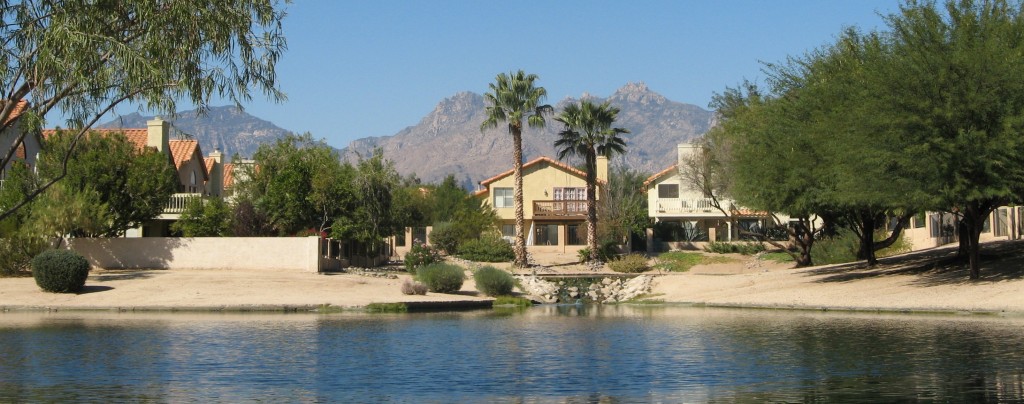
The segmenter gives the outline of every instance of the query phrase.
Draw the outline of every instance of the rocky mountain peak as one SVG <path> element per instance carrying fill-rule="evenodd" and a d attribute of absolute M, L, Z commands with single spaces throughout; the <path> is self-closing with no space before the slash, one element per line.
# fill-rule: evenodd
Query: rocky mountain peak
<path fill-rule="evenodd" d="M 669 101 L 665 97 L 649 89 L 645 83 L 641 81 L 640 82 L 628 83 L 616 91 L 609 99 L 612 103 L 619 102 L 631 102 L 633 103 L 662 105 Z"/>

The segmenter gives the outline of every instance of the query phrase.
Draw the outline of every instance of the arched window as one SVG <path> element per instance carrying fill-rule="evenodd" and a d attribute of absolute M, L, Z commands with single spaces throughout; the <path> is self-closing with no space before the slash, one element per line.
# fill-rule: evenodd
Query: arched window
<path fill-rule="evenodd" d="M 190 182 L 189 191 L 195 193 L 193 192 L 197 192 L 197 180 L 195 171 L 192 171 L 190 177 Z"/>

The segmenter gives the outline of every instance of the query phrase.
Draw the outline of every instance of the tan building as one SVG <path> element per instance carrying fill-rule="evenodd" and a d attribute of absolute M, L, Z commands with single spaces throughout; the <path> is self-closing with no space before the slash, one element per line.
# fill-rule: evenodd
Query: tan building
<path fill-rule="evenodd" d="M 524 220 L 527 247 L 534 251 L 570 252 L 586 246 L 586 173 L 549 157 L 540 157 L 523 164 L 523 186 Z M 514 177 L 511 169 L 480 182 L 481 189 L 473 194 L 480 199 L 483 206 L 495 208 L 500 221 L 500 229 L 503 236 L 510 240 L 514 237 L 515 212 L 513 204 L 514 196 Z M 608 158 L 598 157 L 597 164 L 598 194 L 608 179 Z"/>
<path fill-rule="evenodd" d="M 0 153 L 6 154 L 12 147 L 16 150 L 12 157 L 12 161 L 20 161 L 25 163 L 30 167 L 34 167 L 39 152 L 41 148 L 41 140 L 37 133 L 28 133 L 19 142 L 19 138 L 24 131 L 23 124 L 17 120 L 26 110 L 29 105 L 27 101 L 22 100 L 15 104 L 7 120 L 6 127 L 0 134 Z M 4 166 L 0 168 L 0 187 L 2 187 L 7 173 L 8 166 Z M 0 102 L 0 108 L 5 106 Z M 1 161 L 4 156 L 0 156 Z"/>

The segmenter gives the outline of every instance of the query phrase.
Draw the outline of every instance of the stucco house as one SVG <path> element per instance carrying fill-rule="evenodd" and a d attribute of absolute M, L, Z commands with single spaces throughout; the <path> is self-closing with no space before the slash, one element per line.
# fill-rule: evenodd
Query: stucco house
<path fill-rule="evenodd" d="M 221 196 L 223 185 L 223 172 L 222 153 L 215 151 L 205 158 L 198 141 L 189 139 L 169 139 L 170 124 L 157 117 L 147 122 L 147 128 L 95 129 L 91 129 L 90 133 L 104 134 L 121 133 L 139 150 L 149 148 L 166 155 L 169 163 L 174 166 L 178 180 L 177 192 L 172 194 L 160 216 L 144 224 L 141 228 L 131 229 L 126 232 L 126 237 L 162 237 L 171 235 L 170 224 L 179 219 L 190 199 L 211 196 Z M 43 130 L 43 139 L 53 134 L 56 130 Z"/>
<path fill-rule="evenodd" d="M 6 122 L 2 125 L 4 128 L 0 134 L 0 154 L 0 161 L 13 147 L 15 151 L 11 161 L 21 161 L 33 168 L 41 148 L 41 141 L 39 133 L 29 133 L 19 140 L 22 134 L 25 130 L 23 123 L 18 119 L 27 109 L 29 105 L 28 101 L 22 100 L 15 104 Z M 4 166 L 0 167 L 0 188 L 6 176 L 9 164 Z M 0 103 L 0 108 L 6 107 L 3 103 Z"/>
<path fill-rule="evenodd" d="M 730 241 L 742 238 L 743 231 L 758 231 L 772 226 L 775 220 L 765 213 L 739 207 L 731 198 L 718 197 L 718 204 L 721 208 L 716 207 L 714 199 L 695 188 L 680 173 L 679 168 L 685 166 L 686 159 L 701 151 L 700 145 L 686 143 L 677 145 L 677 162 L 645 180 L 644 187 L 648 195 L 648 216 L 655 220 L 655 230 L 652 239 L 668 244 L 668 248 L 681 248 L 686 246 L 674 244 L 689 244 L 712 241 Z M 731 215 L 735 220 L 735 225 L 730 219 Z"/>
<path fill-rule="evenodd" d="M 539 157 L 524 164 L 522 169 L 523 185 L 524 220 L 526 243 L 530 250 L 564 252 L 586 247 L 586 173 L 549 157 Z M 513 203 L 514 171 L 510 169 L 480 182 L 480 189 L 472 195 L 480 199 L 482 206 L 495 208 L 500 221 L 499 226 L 503 236 L 511 240 L 514 235 L 515 214 Z M 598 197 L 601 189 L 608 181 L 608 159 L 600 156 L 597 161 Z"/>

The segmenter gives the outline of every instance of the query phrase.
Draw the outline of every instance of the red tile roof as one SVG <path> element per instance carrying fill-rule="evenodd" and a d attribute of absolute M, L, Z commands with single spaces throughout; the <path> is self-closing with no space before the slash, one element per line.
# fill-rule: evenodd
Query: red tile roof
<path fill-rule="evenodd" d="M 198 142 L 194 140 L 170 140 L 168 144 L 176 170 L 181 170 L 182 166 L 192 159 L 197 153 L 201 153 L 200 151 Z M 208 171 L 202 160 L 200 160 L 199 164 L 203 165 L 204 176 L 208 179 Z"/>
<path fill-rule="evenodd" d="M 673 164 L 673 165 L 659 172 L 654 174 L 646 179 L 643 184 L 645 190 L 655 181 L 663 176 L 671 173 L 678 169 L 678 164 Z"/>
<path fill-rule="evenodd" d="M 26 147 L 24 143 L 25 142 L 20 142 L 17 149 L 16 154 L 16 158 L 23 160 L 25 160 L 27 155 L 26 151 Z"/>
<path fill-rule="evenodd" d="M 94 133 L 102 135 L 117 133 L 122 133 L 135 147 L 138 152 L 144 150 L 148 143 L 148 130 L 144 128 L 142 129 L 90 129 L 88 133 Z M 47 139 L 55 134 L 57 131 L 53 129 L 44 129 L 42 132 L 43 139 Z"/>
<path fill-rule="evenodd" d="M 558 161 L 546 156 L 542 156 L 523 164 L 523 169 L 542 163 L 546 163 L 557 168 L 559 168 L 569 173 L 585 179 L 586 173 L 580 170 Z M 487 185 L 510 175 L 514 174 L 514 168 L 506 171 L 487 179 L 480 181 L 480 184 L 485 188 L 474 193 L 473 196 L 478 196 L 487 193 Z M 599 185 L 606 182 L 602 180 L 598 180 Z"/>
<path fill-rule="evenodd" d="M 10 114 L 4 122 L 5 125 L 17 119 L 28 108 L 29 104 L 27 100 L 19 100 L 12 110 Z M 0 104 L 0 108 L 6 106 L 6 101 L 2 104 Z"/>
<path fill-rule="evenodd" d="M 234 170 L 235 168 L 233 163 L 224 163 L 223 166 L 223 188 L 227 189 L 233 185 L 234 179 Z"/>

